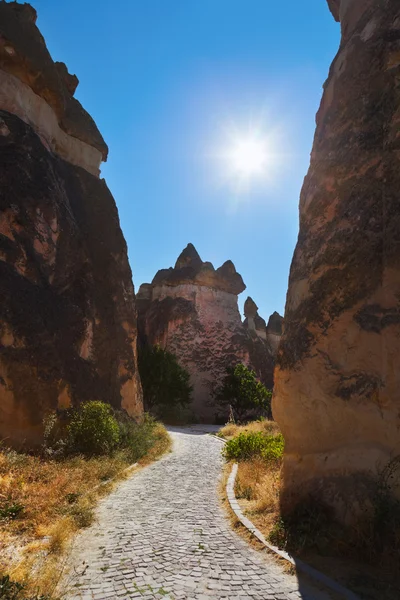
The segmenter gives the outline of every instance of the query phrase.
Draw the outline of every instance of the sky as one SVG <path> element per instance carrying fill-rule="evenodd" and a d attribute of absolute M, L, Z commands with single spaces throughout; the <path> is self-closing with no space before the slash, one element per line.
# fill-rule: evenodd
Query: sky
<path fill-rule="evenodd" d="M 101 170 L 117 203 L 122 228 L 127 244 L 136 291 L 142 282 L 150 282 L 158 269 L 172 267 L 183 248 L 192 241 L 204 261 L 211 261 L 217 267 L 230 258 L 248 286 L 239 299 L 240 307 L 249 294 L 259 307 L 259 313 L 266 319 L 275 309 L 283 315 L 290 264 L 298 232 L 298 204 L 302 182 L 307 171 L 322 87 L 339 44 L 339 28 L 323 0 L 116 0 L 30 0 L 38 12 L 38 24 L 54 60 L 63 61 L 81 81 L 75 94 L 96 122 L 109 147 L 109 158 Z M 262 168 L 251 174 L 243 173 L 232 160 L 232 149 L 249 139 L 257 139 L 264 151 Z"/>

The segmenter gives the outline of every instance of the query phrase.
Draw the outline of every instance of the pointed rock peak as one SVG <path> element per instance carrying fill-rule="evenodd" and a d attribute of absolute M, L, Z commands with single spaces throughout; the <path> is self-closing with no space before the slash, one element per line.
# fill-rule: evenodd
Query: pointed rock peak
<path fill-rule="evenodd" d="M 181 269 L 187 267 L 198 268 L 202 266 L 202 261 L 198 253 L 193 244 L 189 243 L 186 247 L 182 252 L 178 258 L 175 265 L 175 269 Z"/>
<path fill-rule="evenodd" d="M 136 296 L 137 299 L 144 299 L 151 298 L 152 288 L 152 284 L 146 283 L 142 283 L 144 284 L 141 284 L 137 293 Z"/>
<path fill-rule="evenodd" d="M 247 298 L 244 304 L 244 314 L 246 318 L 253 317 L 253 318 L 257 315 L 258 309 L 258 307 L 251 297 L 247 297 Z"/>
<path fill-rule="evenodd" d="M 235 294 L 239 294 L 246 289 L 246 287 L 240 274 L 236 270 L 235 266 L 231 260 L 227 260 L 225 263 L 216 270 L 216 274 L 221 278 L 221 280 L 226 282 L 226 289 Z"/>
<path fill-rule="evenodd" d="M 267 328 L 268 333 L 274 333 L 280 335 L 282 335 L 283 325 L 283 318 L 279 313 L 275 311 L 269 318 Z"/>
<path fill-rule="evenodd" d="M 228 276 L 237 274 L 237 272 L 235 266 L 231 260 L 227 260 L 224 264 L 217 269 L 217 272 Z"/>
<path fill-rule="evenodd" d="M 340 20 L 339 16 L 340 6 L 340 1 L 342 0 L 328 0 L 328 5 L 331 12 L 335 20 L 338 21 Z"/>
<path fill-rule="evenodd" d="M 207 269 L 213 271 L 215 271 L 214 267 L 212 263 L 208 261 L 207 261 L 203 263 L 203 269 Z"/>

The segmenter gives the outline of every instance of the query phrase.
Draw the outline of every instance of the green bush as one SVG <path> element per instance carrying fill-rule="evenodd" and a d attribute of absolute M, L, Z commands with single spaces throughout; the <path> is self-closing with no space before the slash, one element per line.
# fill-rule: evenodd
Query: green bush
<path fill-rule="evenodd" d="M 282 434 L 278 434 L 274 436 L 272 435 L 265 436 L 265 444 L 261 452 L 262 458 L 268 462 L 273 461 L 279 461 L 282 459 L 284 450 L 284 439 Z"/>
<path fill-rule="evenodd" d="M 111 406 L 99 401 L 89 401 L 84 403 L 72 413 L 72 417 L 67 429 L 68 435 L 68 446 L 74 453 L 82 453 L 88 455 L 98 455 L 111 453 L 118 445 L 120 441 L 120 429 L 117 421 L 113 415 Z"/>
<path fill-rule="evenodd" d="M 124 449 L 128 454 L 129 460 L 135 462 L 147 454 L 154 444 L 156 440 L 155 435 L 155 430 L 157 423 L 151 415 L 145 414 L 142 422 L 137 423 L 124 412 L 120 412 L 116 414 L 119 428 L 120 447 Z"/>
<path fill-rule="evenodd" d="M 278 461 L 283 457 L 284 441 L 282 434 L 274 435 L 267 435 L 261 432 L 244 432 L 226 443 L 223 452 L 226 460 L 242 461 L 251 459 L 258 456 L 262 458 L 268 462 L 273 461 Z"/>

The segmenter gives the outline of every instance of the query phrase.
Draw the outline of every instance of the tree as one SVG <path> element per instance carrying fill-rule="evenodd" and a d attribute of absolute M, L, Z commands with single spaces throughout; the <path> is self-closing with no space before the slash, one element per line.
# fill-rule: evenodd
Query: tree
<path fill-rule="evenodd" d="M 261 382 L 257 380 L 255 372 L 249 369 L 244 365 L 240 363 L 227 368 L 227 374 L 222 384 L 215 394 L 215 399 L 217 403 L 224 407 L 231 406 L 235 415 L 239 421 L 243 420 L 248 413 L 257 411 L 260 417 L 264 414 L 271 415 L 271 402 L 272 392 L 265 387 Z"/>
<path fill-rule="evenodd" d="M 155 414 L 160 417 L 166 417 L 173 414 L 178 410 L 187 407 L 191 400 L 192 387 L 190 384 L 190 376 L 186 369 L 179 365 L 175 355 L 163 349 L 159 346 L 150 347 L 146 346 L 139 353 L 138 362 L 143 391 L 145 409 Z"/>

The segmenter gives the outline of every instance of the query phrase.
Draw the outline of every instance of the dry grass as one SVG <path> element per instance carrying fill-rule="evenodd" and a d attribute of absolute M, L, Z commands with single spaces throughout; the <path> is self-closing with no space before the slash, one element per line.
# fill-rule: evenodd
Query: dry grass
<path fill-rule="evenodd" d="M 367 597 L 371 600 L 398 600 L 400 596 L 399 560 L 400 552 L 400 516 L 398 503 L 389 502 L 385 486 L 377 502 L 375 498 L 374 509 L 381 518 L 372 520 L 368 515 L 350 528 L 342 527 L 333 520 L 324 505 L 310 502 L 305 505 L 304 510 L 292 515 L 291 523 L 283 527 L 279 500 L 281 483 L 280 476 L 280 462 L 267 462 L 260 458 L 238 462 L 238 471 L 235 486 L 235 493 L 242 510 L 268 540 L 272 534 L 271 542 L 284 548 L 330 576 L 363 597 Z M 227 425 L 218 433 L 229 440 L 245 431 L 275 433 L 280 431 L 274 422 L 253 422 L 245 426 Z M 238 532 L 242 533 L 241 529 L 234 520 L 233 525 Z M 393 472 L 388 468 L 388 477 Z M 231 465 L 227 465 L 230 471 Z"/>
<path fill-rule="evenodd" d="M 235 493 L 243 510 L 254 522 L 267 538 L 280 518 L 279 494 L 280 490 L 280 462 L 267 463 L 261 458 L 257 457 L 250 460 L 238 463 L 238 471 L 235 486 Z M 273 420 L 261 420 L 249 423 L 245 425 L 227 424 L 219 430 L 218 435 L 227 440 L 233 439 L 243 432 L 262 433 L 273 435 L 280 433 L 279 425 Z"/>
<path fill-rule="evenodd" d="M 281 432 L 278 425 L 275 421 L 264 419 L 266 420 L 254 421 L 249 423 L 245 425 L 238 425 L 234 423 L 228 423 L 218 431 L 217 435 L 222 438 L 229 440 L 233 438 L 238 436 L 241 432 L 254 432 L 252 433 L 260 432 L 268 434 L 276 434 Z"/>
<path fill-rule="evenodd" d="M 102 484 L 112 478 L 118 481 L 128 476 L 130 471 L 124 471 L 131 464 L 124 450 L 111 457 L 107 456 L 86 458 L 80 456 L 55 460 L 22 454 L 4 449 L 0 454 L 0 575 L 7 573 L 16 581 L 27 582 L 30 590 L 51 595 L 56 587 L 61 573 L 62 558 L 74 534 L 81 528 L 89 526 L 94 521 L 94 508 L 100 497 L 113 489 L 113 484 Z M 157 459 L 171 448 L 171 440 L 163 425 L 157 424 L 154 431 L 155 443 L 146 456 L 139 461 L 139 466 L 143 466 Z"/>
<path fill-rule="evenodd" d="M 220 495 L 221 503 L 229 519 L 232 528 L 256 550 L 263 554 L 268 555 L 268 562 L 272 558 L 283 570 L 287 575 L 294 575 L 295 571 L 292 564 L 278 556 L 267 548 L 241 523 L 232 509 L 229 503 L 226 492 L 226 484 L 232 469 L 232 463 L 227 463 L 224 467 L 221 480 L 220 481 Z M 242 510 L 245 511 L 245 501 L 240 500 Z"/>
<path fill-rule="evenodd" d="M 262 459 L 257 458 L 249 461 L 239 463 L 236 481 L 235 490 L 236 495 L 246 513 L 250 516 L 267 537 L 270 533 L 280 517 L 279 495 L 280 491 L 280 466 L 277 464 L 271 464 L 267 465 Z"/>

